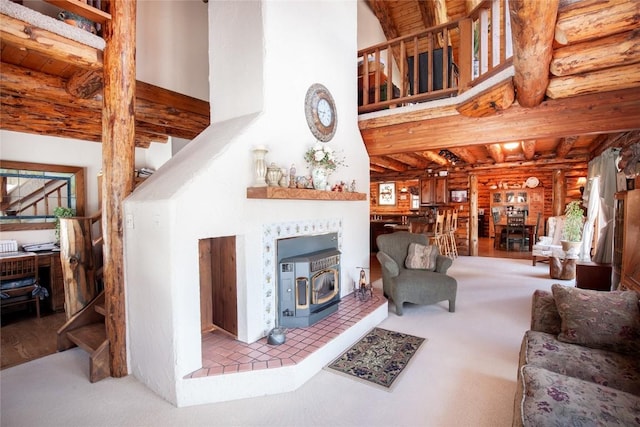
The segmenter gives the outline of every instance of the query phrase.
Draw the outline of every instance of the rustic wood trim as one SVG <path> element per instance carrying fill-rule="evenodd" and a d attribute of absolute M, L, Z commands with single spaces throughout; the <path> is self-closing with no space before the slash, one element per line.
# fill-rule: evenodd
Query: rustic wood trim
<path fill-rule="evenodd" d="M 292 189 L 284 187 L 249 187 L 247 190 L 247 198 L 252 199 L 287 199 L 310 200 L 326 200 L 349 201 L 358 201 L 367 200 L 367 193 L 339 192 L 308 189 Z"/>
<path fill-rule="evenodd" d="M 637 63 L 575 75 L 560 77 L 555 77 L 550 80 L 546 90 L 547 97 L 554 99 L 571 97 L 576 95 L 595 94 L 615 90 L 636 88 L 640 87 L 640 63 Z"/>

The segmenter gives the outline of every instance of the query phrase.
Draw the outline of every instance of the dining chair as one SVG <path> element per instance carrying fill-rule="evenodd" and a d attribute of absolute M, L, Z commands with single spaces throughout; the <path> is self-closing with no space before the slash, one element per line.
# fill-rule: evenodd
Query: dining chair
<path fill-rule="evenodd" d="M 506 233 L 506 251 L 512 250 L 512 244 L 519 243 L 518 250 L 522 250 L 523 247 L 529 248 L 526 244 L 528 237 L 525 224 L 526 220 L 526 215 L 523 213 L 517 213 L 507 216 L 507 224 L 505 229 Z"/>

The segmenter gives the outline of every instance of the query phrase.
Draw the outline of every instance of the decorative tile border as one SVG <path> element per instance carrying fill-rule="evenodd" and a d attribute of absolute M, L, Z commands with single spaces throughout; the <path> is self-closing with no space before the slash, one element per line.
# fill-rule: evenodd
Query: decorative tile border
<path fill-rule="evenodd" d="M 343 226 L 341 218 L 333 218 L 329 219 L 322 219 L 276 223 L 272 223 L 263 225 L 262 245 L 263 249 L 263 272 L 262 276 L 263 306 L 263 318 L 265 327 L 264 336 L 275 327 L 276 300 L 277 272 L 276 258 L 277 240 L 285 238 L 326 234 L 335 232 L 338 236 L 338 249 L 342 249 Z"/>

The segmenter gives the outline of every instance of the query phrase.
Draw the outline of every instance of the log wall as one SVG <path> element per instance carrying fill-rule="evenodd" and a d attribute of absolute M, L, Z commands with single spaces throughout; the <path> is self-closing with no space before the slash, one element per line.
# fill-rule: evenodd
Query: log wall
<path fill-rule="evenodd" d="M 470 183 L 470 174 L 474 174 L 477 178 L 478 210 L 484 210 L 486 216 L 490 215 L 490 192 L 496 187 L 506 185 L 510 187 L 518 185 L 523 186 L 528 177 L 536 177 L 539 181 L 538 187 L 544 188 L 544 205 L 543 224 L 546 224 L 546 219 L 554 215 L 553 208 L 553 181 L 554 171 L 562 171 L 564 175 L 564 200 L 557 202 L 563 208 L 569 201 L 581 199 L 580 185 L 585 185 L 580 178 L 587 178 L 587 163 L 571 164 L 570 169 L 566 166 L 521 167 L 486 169 L 471 172 L 464 170 L 450 171 L 448 177 L 448 190 L 468 190 L 471 198 Z M 381 206 L 377 205 L 378 195 L 378 182 L 372 181 L 370 185 L 370 211 L 372 215 L 423 215 L 427 212 L 425 208 L 421 208 L 419 212 L 410 210 L 410 193 L 406 193 L 406 199 L 401 197 L 400 189 L 404 186 L 408 188 L 419 185 L 419 180 L 397 180 L 396 185 L 397 204 L 393 206 Z M 458 209 L 459 214 L 457 234 L 458 250 L 461 255 L 470 255 L 471 249 L 469 220 L 471 215 L 470 200 L 465 203 L 450 203 L 438 209 Z"/>

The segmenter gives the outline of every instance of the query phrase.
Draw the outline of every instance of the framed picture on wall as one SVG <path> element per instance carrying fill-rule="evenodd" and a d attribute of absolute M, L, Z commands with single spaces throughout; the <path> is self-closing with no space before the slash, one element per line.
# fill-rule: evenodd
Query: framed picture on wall
<path fill-rule="evenodd" d="M 468 202 L 468 195 L 467 190 L 451 190 L 451 194 L 450 198 L 452 202 L 457 203 L 464 203 Z"/>
<path fill-rule="evenodd" d="M 396 205 L 396 187 L 395 182 L 386 182 L 382 183 L 379 183 L 379 205 L 383 205 L 390 206 Z"/>

